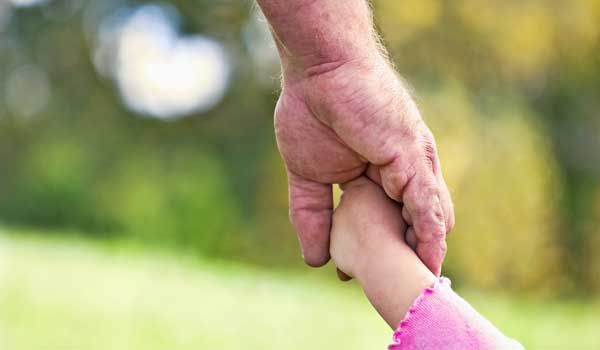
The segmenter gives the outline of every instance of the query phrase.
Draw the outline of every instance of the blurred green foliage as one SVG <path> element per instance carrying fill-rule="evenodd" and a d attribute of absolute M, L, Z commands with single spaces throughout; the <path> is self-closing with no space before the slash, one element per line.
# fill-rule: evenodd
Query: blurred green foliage
<path fill-rule="evenodd" d="M 250 1 L 168 1 L 182 13 L 185 32 L 209 34 L 225 45 L 234 65 L 231 85 L 223 101 L 212 110 L 171 122 L 141 118 L 124 107 L 112 82 L 96 74 L 93 63 L 93 46 L 85 29 L 85 12 L 92 2 L 73 0 L 54 0 L 38 7 L 16 8 L 0 32 L 0 219 L 6 224 L 75 230 L 98 236 L 127 236 L 147 242 L 224 258 L 287 266 L 300 266 L 298 246 L 287 217 L 286 181 L 272 133 L 272 116 L 278 83 L 276 61 L 269 58 L 269 46 L 259 37 L 264 24 L 257 20 L 255 5 Z M 551 295 L 578 292 L 600 292 L 600 87 L 600 0 L 584 0 L 571 2 L 525 1 L 374 0 L 374 17 L 397 67 L 412 85 L 425 117 L 437 137 L 446 176 L 456 201 L 457 227 L 450 238 L 447 271 L 460 285 Z M 7 80 L 17 68 L 35 66 L 47 74 L 50 90 L 48 104 L 38 114 L 24 119 L 5 103 Z M 117 0 L 102 2 L 106 8 L 141 4 L 145 2 Z M 25 103 L 30 92 L 20 91 Z"/>

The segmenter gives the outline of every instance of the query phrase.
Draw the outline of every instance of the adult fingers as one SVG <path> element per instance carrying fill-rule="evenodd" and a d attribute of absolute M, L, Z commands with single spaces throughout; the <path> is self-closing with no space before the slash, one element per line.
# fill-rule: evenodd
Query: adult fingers
<path fill-rule="evenodd" d="M 446 235 L 453 229 L 455 221 L 454 208 L 449 190 L 444 178 L 441 163 L 436 144 L 433 134 L 427 126 L 423 124 L 421 141 L 427 161 L 427 165 L 431 164 L 433 172 L 438 184 L 439 198 L 443 214 L 446 231 Z"/>
<path fill-rule="evenodd" d="M 440 187 L 440 200 L 444 216 L 446 228 L 446 234 L 450 233 L 454 227 L 455 223 L 455 218 L 454 207 L 449 189 L 443 177 L 441 170 L 440 170 L 437 175 L 438 182 Z"/>
<path fill-rule="evenodd" d="M 419 257 L 424 263 L 438 278 L 441 274 L 441 266 L 446 254 L 447 248 L 447 244 L 445 239 L 435 241 L 429 241 L 427 242 L 417 241 L 416 252 Z"/>
<path fill-rule="evenodd" d="M 414 230 L 417 241 L 417 253 L 425 265 L 434 273 L 439 275 L 441 271 L 441 265 L 444 259 L 446 251 L 445 239 L 446 231 L 446 224 L 440 194 L 441 190 L 438 180 L 430 163 L 422 161 L 420 157 L 413 157 L 414 161 L 410 162 L 405 158 L 398 157 L 391 163 L 381 168 L 381 173 L 383 186 L 389 196 L 404 203 L 403 216 L 405 220 L 409 221 Z"/>
<path fill-rule="evenodd" d="M 331 185 L 310 181 L 288 171 L 290 219 L 297 233 L 302 251 L 304 260 L 308 266 L 319 267 L 324 265 L 330 260 L 329 249 L 329 238 L 333 208 L 332 191 Z"/>
<path fill-rule="evenodd" d="M 439 275 L 441 272 L 441 265 L 445 257 L 446 251 L 446 245 L 445 241 L 446 233 L 446 224 L 444 216 L 444 212 L 440 198 L 440 192 L 439 183 L 432 173 L 427 173 L 426 169 L 422 169 L 408 183 L 403 194 L 403 199 L 404 205 L 409 213 L 417 240 L 417 253 L 423 262 L 434 274 Z"/>

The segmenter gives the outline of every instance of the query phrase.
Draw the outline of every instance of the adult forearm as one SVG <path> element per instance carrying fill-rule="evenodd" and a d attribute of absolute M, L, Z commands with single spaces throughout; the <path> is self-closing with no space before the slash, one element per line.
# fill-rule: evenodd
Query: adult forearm
<path fill-rule="evenodd" d="M 299 73 L 314 74 L 333 69 L 337 65 L 350 61 L 379 55 L 378 40 L 373 28 L 371 12 L 367 0 L 257 0 L 270 25 L 281 56 L 284 73 Z"/>

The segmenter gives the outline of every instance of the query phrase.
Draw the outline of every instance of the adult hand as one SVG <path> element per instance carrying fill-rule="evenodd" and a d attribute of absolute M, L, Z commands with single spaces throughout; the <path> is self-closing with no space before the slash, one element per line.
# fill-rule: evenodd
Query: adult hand
<path fill-rule="evenodd" d="M 367 175 L 383 186 L 389 197 L 404 203 L 403 216 L 410 227 L 406 238 L 416 249 L 418 255 L 434 273 L 439 274 L 446 250 L 445 236 L 454 224 L 453 208 L 449 193 L 443 178 L 434 138 L 422 119 L 413 101 L 393 70 L 380 55 L 372 59 L 345 62 L 313 75 L 307 74 L 297 79 L 284 79 L 283 90 L 276 109 L 275 128 L 279 148 L 288 169 L 291 219 L 299 235 L 306 262 L 313 266 L 320 266 L 329 260 L 329 233 L 332 211 L 332 184 L 346 182 L 363 174 L 369 163 L 373 164 Z"/>
<path fill-rule="evenodd" d="M 309 1 L 295 0 L 284 5 L 274 0 L 258 0 L 273 28 L 282 60 L 283 72 L 282 92 L 275 111 L 275 129 L 279 149 L 287 167 L 289 187 L 291 220 L 297 231 L 306 263 L 312 266 L 323 266 L 329 259 L 329 234 L 333 207 L 332 200 L 332 184 L 348 182 L 366 172 L 369 177 L 383 187 L 388 196 L 404 204 L 403 217 L 410 226 L 407 233 L 407 240 L 431 271 L 439 275 L 446 250 L 445 236 L 454 226 L 453 208 L 448 189 L 443 178 L 434 137 L 423 121 L 412 98 L 377 44 L 372 32 L 360 27 L 371 26 L 368 8 L 363 0 L 352 0 L 341 2 L 334 0 Z M 352 28 L 360 30 L 353 34 Z"/>

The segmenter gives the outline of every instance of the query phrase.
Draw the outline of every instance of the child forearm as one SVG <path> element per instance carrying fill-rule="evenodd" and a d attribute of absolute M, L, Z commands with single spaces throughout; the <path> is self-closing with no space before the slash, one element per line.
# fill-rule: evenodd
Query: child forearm
<path fill-rule="evenodd" d="M 374 307 L 391 328 L 395 329 L 415 300 L 425 288 L 430 287 L 435 283 L 436 278 L 422 263 L 412 250 L 398 237 L 397 241 L 387 242 L 373 250 L 374 253 L 365 256 L 362 260 L 361 266 L 356 269 L 355 276 L 363 288 L 366 295 Z"/>
<path fill-rule="evenodd" d="M 449 279 L 438 279 L 430 272 L 404 240 L 406 225 L 402 219 L 399 205 L 388 198 L 380 187 L 365 179 L 358 179 L 345 186 L 341 201 L 334 215 L 331 233 L 331 255 L 340 270 L 358 280 L 372 304 L 389 325 L 395 329 L 394 342 L 388 349 L 401 350 L 512 350 L 522 349 L 519 343 L 505 336 L 452 290 Z"/>
<path fill-rule="evenodd" d="M 362 257 L 355 271 L 355 275 L 371 303 L 391 328 L 395 329 L 394 342 L 389 349 L 421 349 L 425 350 L 454 349 L 468 350 L 481 349 L 499 350 L 504 349 L 510 350 L 523 349 L 518 343 L 505 336 L 451 289 L 449 280 L 436 278 L 422 263 L 412 250 L 398 238 L 377 246 L 370 246 L 369 253 Z"/>

